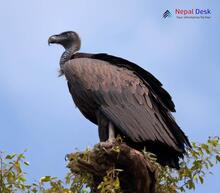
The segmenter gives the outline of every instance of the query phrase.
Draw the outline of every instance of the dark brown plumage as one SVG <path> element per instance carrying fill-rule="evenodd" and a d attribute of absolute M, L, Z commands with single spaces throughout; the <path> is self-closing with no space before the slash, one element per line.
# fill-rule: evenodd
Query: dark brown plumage
<path fill-rule="evenodd" d="M 158 162 L 164 165 L 168 165 L 175 168 L 179 167 L 179 158 L 182 158 L 185 151 L 186 146 L 190 146 L 188 139 L 176 123 L 171 113 L 175 111 L 175 107 L 170 95 L 162 88 L 162 84 L 151 74 L 135 64 L 124 59 L 106 54 L 98 54 L 76 53 L 79 49 L 80 40 L 78 36 L 75 32 L 65 32 L 59 35 L 51 36 L 48 43 L 57 43 L 63 45 L 66 49 L 60 60 L 61 72 L 67 79 L 69 90 L 76 105 L 85 117 L 99 126 L 99 136 L 101 141 L 106 141 L 110 136 L 110 124 L 114 129 L 113 135 L 121 134 L 128 145 L 140 150 L 146 147 L 146 150 L 155 153 L 158 158 Z"/>

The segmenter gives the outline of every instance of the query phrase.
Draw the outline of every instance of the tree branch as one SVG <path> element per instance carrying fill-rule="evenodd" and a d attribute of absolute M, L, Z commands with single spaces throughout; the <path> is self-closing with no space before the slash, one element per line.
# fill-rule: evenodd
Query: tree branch
<path fill-rule="evenodd" d="M 90 173 L 93 177 L 93 185 L 92 192 L 98 192 L 98 186 L 106 175 L 109 170 L 113 168 L 121 170 L 118 175 L 120 182 L 121 191 L 124 193 L 154 193 L 156 181 L 157 171 L 156 167 L 152 165 L 150 160 L 142 153 L 128 146 L 124 143 L 117 141 L 112 142 L 102 142 L 96 145 L 95 146 L 86 156 L 82 153 L 77 156 L 73 153 L 68 155 L 69 162 L 68 166 L 73 173 L 83 172 Z"/>

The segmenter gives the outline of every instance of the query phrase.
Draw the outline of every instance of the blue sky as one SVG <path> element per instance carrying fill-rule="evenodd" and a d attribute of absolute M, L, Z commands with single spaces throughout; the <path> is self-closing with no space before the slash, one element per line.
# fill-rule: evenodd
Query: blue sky
<path fill-rule="evenodd" d="M 204 142 L 208 136 L 220 135 L 219 102 L 220 89 L 219 85 L 220 79 L 220 64 L 219 60 L 220 40 L 219 34 L 220 28 L 220 3 L 216 0 L 210 1 L 206 0 L 182 1 L 160 0 L 156 1 L 106 0 L 91 0 L 69 1 L 45 0 L 29 1 L 25 0 L 17 1 L 9 0 L 1 3 L 0 14 L 1 33 L 0 38 L 0 132 L 0 150 L 5 150 L 9 152 L 21 152 L 28 148 L 27 157 L 31 164 L 28 170 L 28 177 L 33 181 L 44 175 L 63 177 L 66 172 L 64 156 L 76 148 L 83 149 L 98 142 L 97 127 L 85 119 L 75 107 L 73 103 L 64 78 L 58 78 L 59 58 L 63 51 L 62 47 L 47 45 L 47 40 L 50 35 L 69 30 L 75 30 L 80 34 L 82 41 L 82 52 L 105 52 L 126 58 L 137 63 L 155 75 L 172 95 L 176 105 L 177 112 L 175 116 L 179 124 L 192 141 Z M 172 12 L 176 8 L 190 9 L 195 8 L 208 8 L 212 10 L 212 18 L 204 20 L 188 19 L 180 20 L 175 18 L 174 12 L 172 18 L 162 19 L 163 12 L 168 9 Z M 214 176 L 208 176 L 204 186 L 198 186 L 197 193 L 217 193 L 219 189 L 220 167 L 216 166 L 214 170 Z"/>

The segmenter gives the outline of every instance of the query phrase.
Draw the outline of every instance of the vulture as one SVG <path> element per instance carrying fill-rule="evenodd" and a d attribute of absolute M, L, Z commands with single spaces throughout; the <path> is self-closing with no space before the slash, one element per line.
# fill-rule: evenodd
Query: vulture
<path fill-rule="evenodd" d="M 183 157 L 186 152 L 186 149 L 191 147 L 190 143 L 187 137 L 177 124 L 171 113 L 175 111 L 175 106 L 170 95 L 162 86 L 161 82 L 150 73 L 136 64 L 125 59 L 104 53 L 95 54 L 78 52 L 80 50 L 81 42 L 79 35 L 73 31 L 68 31 L 55 35 L 50 36 L 47 44 L 59 44 L 63 46 L 65 50 L 60 59 L 60 73 L 66 77 L 69 91 L 75 104 L 83 115 L 90 121 L 98 126 L 99 137 L 101 142 L 106 141 L 113 141 L 116 136 L 120 135 L 125 143 L 131 147 L 140 151 L 144 149 L 149 152 L 151 152 L 157 156 L 157 161 L 164 166 L 166 165 L 172 168 L 179 169 L 179 159 Z"/>

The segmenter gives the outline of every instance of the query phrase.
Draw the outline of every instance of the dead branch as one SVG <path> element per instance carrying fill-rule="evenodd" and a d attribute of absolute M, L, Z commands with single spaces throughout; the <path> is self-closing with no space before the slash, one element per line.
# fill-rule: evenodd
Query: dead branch
<path fill-rule="evenodd" d="M 156 177 L 157 169 L 151 162 L 144 154 L 128 146 L 124 143 L 116 141 L 111 143 L 109 142 L 102 142 L 96 145 L 89 153 L 86 159 L 80 156 L 76 159 L 71 159 L 71 157 L 74 153 L 68 155 L 69 161 L 68 167 L 70 168 L 72 173 L 82 172 L 86 172 L 92 174 L 93 178 L 93 186 L 91 192 L 93 193 L 97 193 L 99 192 L 97 188 L 102 181 L 104 176 L 106 176 L 108 170 L 113 168 L 122 170 L 119 172 L 119 176 L 121 191 L 124 193 L 155 193 Z"/>

